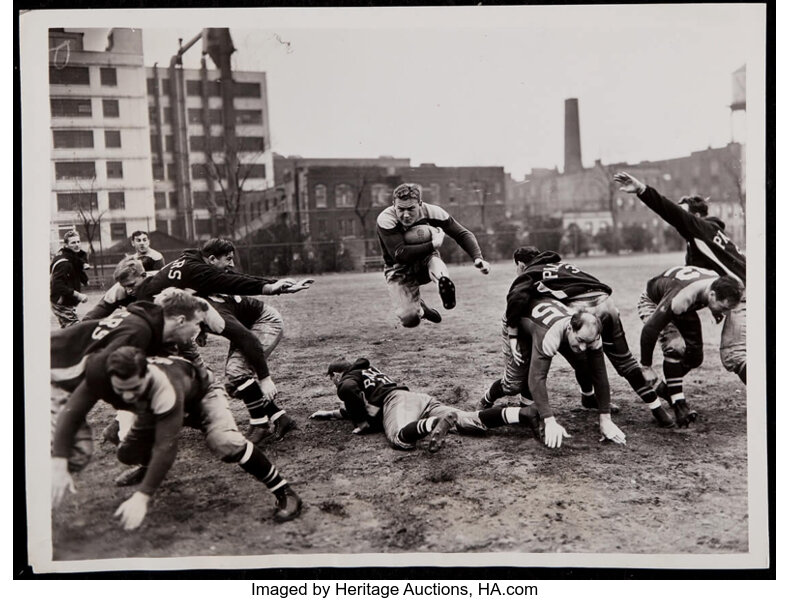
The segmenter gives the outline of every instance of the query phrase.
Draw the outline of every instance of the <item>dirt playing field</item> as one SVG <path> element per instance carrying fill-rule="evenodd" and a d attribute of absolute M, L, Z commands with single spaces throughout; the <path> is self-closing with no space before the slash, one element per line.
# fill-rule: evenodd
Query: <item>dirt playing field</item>
<path fill-rule="evenodd" d="M 470 266 L 449 266 L 458 289 L 458 306 L 452 311 L 442 310 L 435 288 L 423 288 L 427 303 L 440 309 L 445 322 L 409 330 L 396 325 L 381 273 L 319 275 L 310 291 L 271 299 L 286 321 L 286 334 L 269 362 L 283 407 L 298 421 L 299 429 L 264 450 L 305 501 L 302 517 L 280 526 L 272 521 L 273 495 L 236 465 L 225 465 L 212 456 L 197 430 L 183 430 L 178 459 L 161 487 L 141 529 L 123 533 L 111 515 L 132 490 L 113 486 L 113 478 L 123 470 L 110 445 L 98 445 L 95 459 L 77 479 L 78 495 L 69 497 L 52 516 L 55 560 L 110 558 L 280 554 L 444 552 L 607 553 L 728 553 L 748 551 L 746 424 L 745 387 L 721 366 L 718 353 L 720 330 L 707 310 L 701 313 L 705 337 L 705 363 L 686 378 L 686 396 L 701 418 L 687 430 L 658 430 L 641 401 L 609 365 L 612 393 L 622 410 L 614 419 L 627 435 L 627 446 L 600 443 L 596 414 L 580 409 L 580 394 L 565 360 L 555 359 L 548 386 L 559 420 L 573 436 L 558 450 L 547 449 L 525 429 L 511 427 L 490 431 L 485 437 L 450 436 L 443 450 L 431 456 L 424 445 L 409 453 L 390 448 L 383 435 L 353 436 L 349 422 L 317 422 L 307 419 L 315 409 L 336 407 L 337 397 L 325 371 L 331 359 L 365 357 L 395 379 L 458 407 L 471 408 L 503 368 L 499 334 L 505 295 L 514 273 L 512 263 L 497 263 L 487 278 Z M 631 347 L 637 357 L 641 325 L 634 308 L 648 278 L 682 261 L 681 254 L 580 259 L 573 261 L 613 287 Z M 220 376 L 227 342 L 212 336 L 204 354 Z M 90 414 L 96 437 L 110 420 L 111 414 L 103 403 Z M 243 432 L 246 427 L 246 409 L 234 399 L 231 406 Z"/>

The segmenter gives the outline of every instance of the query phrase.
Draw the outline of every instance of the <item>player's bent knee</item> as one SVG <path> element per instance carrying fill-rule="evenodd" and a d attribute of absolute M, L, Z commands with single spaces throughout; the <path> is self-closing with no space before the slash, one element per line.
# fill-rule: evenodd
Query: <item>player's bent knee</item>
<path fill-rule="evenodd" d="M 399 315 L 400 322 L 404 327 L 411 328 L 419 326 L 421 319 L 417 311 L 410 311 Z"/>
<path fill-rule="evenodd" d="M 117 449 L 117 458 L 121 463 L 132 466 L 136 465 L 145 464 L 149 461 L 147 459 L 149 453 L 145 451 L 137 445 L 133 444 L 127 444 L 121 443 Z"/>
<path fill-rule="evenodd" d="M 209 433 L 206 437 L 206 442 L 210 450 L 222 461 L 227 463 L 238 462 L 243 455 L 246 448 L 247 441 L 241 433 L 237 431 L 223 431 L 221 432 Z"/>
<path fill-rule="evenodd" d="M 700 348 L 689 347 L 691 348 L 687 348 L 683 360 L 684 364 L 689 368 L 697 368 L 702 364 L 703 360 L 703 350 Z"/>

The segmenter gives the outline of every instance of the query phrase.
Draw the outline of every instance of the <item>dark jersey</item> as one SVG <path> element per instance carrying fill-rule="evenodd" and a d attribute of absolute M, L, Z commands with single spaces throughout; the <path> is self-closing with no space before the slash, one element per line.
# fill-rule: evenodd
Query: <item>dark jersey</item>
<path fill-rule="evenodd" d="M 648 185 L 644 192 L 638 195 L 642 202 L 676 229 L 688 244 L 688 259 L 693 266 L 710 269 L 721 275 L 731 275 L 745 285 L 746 281 L 746 257 L 723 232 L 722 228 L 713 219 L 706 219 L 690 213 L 677 204 L 666 198 Z"/>
<path fill-rule="evenodd" d="M 161 253 L 153 249 L 150 248 L 146 254 L 141 254 L 137 251 L 133 256 L 133 258 L 140 260 L 146 272 L 153 271 L 158 271 L 164 267 L 164 258 Z"/>
<path fill-rule="evenodd" d="M 156 274 L 146 280 L 144 288 L 138 291 L 138 298 L 145 300 L 151 300 L 153 296 L 168 287 L 174 287 L 194 290 L 197 295 L 204 297 L 215 294 L 258 295 L 262 293 L 262 286 L 267 283 L 272 283 L 277 280 L 250 276 L 237 273 L 226 273 L 206 263 L 203 259 L 199 250 L 187 250 L 178 259 L 167 264 Z"/>
<path fill-rule="evenodd" d="M 651 365 L 655 346 L 661 331 L 673 320 L 707 307 L 706 291 L 710 283 L 720 276 L 715 272 L 697 267 L 687 266 L 676 266 L 647 281 L 646 295 L 658 306 L 655 311 L 645 324 L 641 336 L 641 363 L 647 365 Z"/>
<path fill-rule="evenodd" d="M 50 301 L 67 306 L 76 306 L 80 301 L 74 296 L 74 292 L 81 292 L 81 285 L 89 283 L 84 267 L 87 261 L 87 257 L 84 251 L 75 252 L 70 249 L 63 247 L 55 256 L 50 265 Z"/>
<path fill-rule="evenodd" d="M 549 251 L 540 253 L 513 282 L 507 295 L 506 321 L 508 326 L 516 327 L 520 318 L 524 315 L 532 300 L 539 297 L 549 297 L 563 301 L 580 298 L 587 294 L 594 293 L 612 294 L 612 289 L 593 276 L 568 263 L 561 262 L 561 257 L 554 252 Z"/>
<path fill-rule="evenodd" d="M 575 370 L 583 370 L 594 383 L 594 391 L 601 412 L 608 412 L 610 408 L 610 391 L 602 351 L 602 343 L 599 339 L 584 352 L 579 354 L 574 353 L 567 340 L 566 332 L 573 313 L 567 306 L 555 300 L 546 298 L 533 300 L 527 307 L 526 313 L 519 321 L 519 340 L 524 360 L 528 362 L 529 373 L 528 386 L 542 419 L 554 416 L 548 399 L 547 384 L 548 374 L 553 357 L 561 353 Z"/>
<path fill-rule="evenodd" d="M 164 349 L 162 337 L 164 324 L 163 310 L 160 306 L 147 302 L 138 302 L 130 305 L 126 311 L 120 311 L 103 320 L 84 321 L 71 327 L 54 331 L 51 335 L 51 381 L 67 390 L 73 390 L 82 379 L 92 355 L 101 350 L 111 350 L 127 345 L 139 348 L 149 355 L 160 353 Z"/>
<path fill-rule="evenodd" d="M 105 363 L 109 350 L 104 350 L 95 355 L 96 360 L 88 368 L 84 380 L 71 395 L 58 419 L 53 440 L 53 457 L 68 457 L 72 443 L 77 431 L 98 399 L 102 399 L 116 409 L 133 412 L 140 420 L 154 424 L 154 443 L 148 469 L 139 489 L 150 496 L 158 487 L 175 459 L 177 448 L 177 436 L 182 426 L 185 413 L 195 409 L 206 390 L 194 366 L 188 361 L 180 357 L 153 357 L 148 359 L 148 381 L 145 389 L 139 399 L 133 403 L 126 403 L 113 391 L 110 378 L 106 372 Z"/>
<path fill-rule="evenodd" d="M 387 396 L 394 390 L 409 390 L 406 386 L 398 384 L 386 375 L 371 365 L 367 359 L 361 358 L 356 360 L 348 370 L 342 374 L 337 389 L 337 394 L 343 402 L 349 419 L 358 424 L 367 421 L 372 423 L 380 423 L 382 416 L 382 407 Z"/>
<path fill-rule="evenodd" d="M 386 267 L 390 267 L 396 264 L 407 265 L 415 263 L 431 255 L 435 250 L 431 241 L 418 244 L 406 244 L 404 239 L 405 227 L 398 221 L 393 205 L 381 211 L 376 220 L 378 238 Z M 421 224 L 425 224 L 441 228 L 449 236 L 453 238 L 472 259 L 482 258 L 481 250 L 474 235 L 439 206 L 422 203 L 419 216 L 411 227 Z"/>

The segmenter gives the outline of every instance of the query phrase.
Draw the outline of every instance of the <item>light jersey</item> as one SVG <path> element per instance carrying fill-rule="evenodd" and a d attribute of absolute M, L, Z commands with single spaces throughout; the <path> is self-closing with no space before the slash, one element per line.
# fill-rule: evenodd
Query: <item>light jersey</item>
<path fill-rule="evenodd" d="M 600 338 L 588 347 L 586 352 L 577 354 L 572 351 L 567 340 L 567 331 L 574 311 L 555 299 L 542 298 L 534 300 L 528 305 L 525 316 L 520 319 L 520 332 L 519 341 L 524 360 L 528 360 L 529 371 L 528 386 L 542 418 L 554 416 L 548 400 L 547 385 L 548 373 L 553 357 L 560 352 L 575 370 L 588 355 L 599 355 L 592 365 L 595 370 L 597 378 L 604 378 L 606 384 L 605 389 L 594 389 L 601 407 L 608 407 L 610 403 L 610 392 L 607 388 L 607 376 L 605 376 L 605 366 L 602 360 L 602 342 Z M 529 344 L 529 349 L 524 348 L 524 344 Z"/>

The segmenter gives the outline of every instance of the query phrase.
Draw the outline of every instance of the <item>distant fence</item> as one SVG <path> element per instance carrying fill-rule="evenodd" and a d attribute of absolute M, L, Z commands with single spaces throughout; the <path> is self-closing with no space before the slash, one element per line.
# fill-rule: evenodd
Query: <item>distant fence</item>
<path fill-rule="evenodd" d="M 380 268 L 381 252 L 377 238 L 360 239 L 348 238 L 343 240 L 252 244 L 236 242 L 235 264 L 237 268 L 244 273 L 261 276 L 281 277 L 297 274 L 315 274 L 356 271 L 361 272 L 370 268 Z M 487 261 L 509 260 L 517 247 L 523 245 L 534 245 L 544 250 L 555 250 L 566 256 L 570 257 L 592 253 L 605 253 L 606 249 L 575 235 L 568 236 L 554 230 L 537 230 L 526 234 L 514 232 L 488 234 L 479 233 L 475 234 L 484 256 Z M 120 253 L 99 253 L 91 258 L 90 287 L 103 289 L 113 284 L 112 274 L 117 263 L 127 255 Z M 469 256 L 448 236 L 441 249 L 442 258 L 449 264 L 469 262 Z M 177 258 L 186 248 L 161 251 L 166 263 Z M 649 251 L 670 251 L 682 248 L 675 243 L 642 249 Z M 628 248 L 620 245 L 620 252 L 629 252 Z"/>

